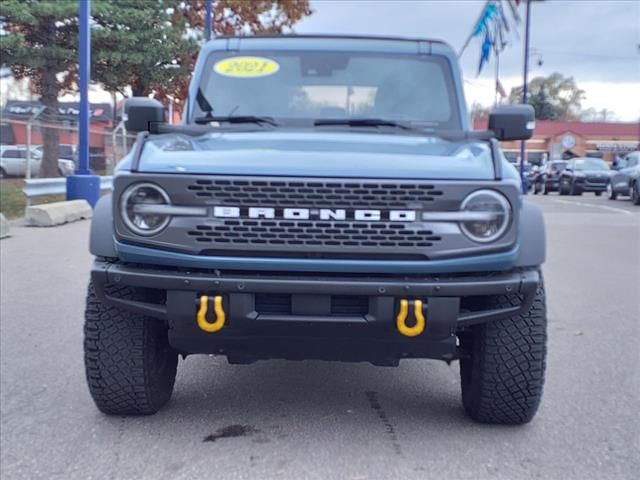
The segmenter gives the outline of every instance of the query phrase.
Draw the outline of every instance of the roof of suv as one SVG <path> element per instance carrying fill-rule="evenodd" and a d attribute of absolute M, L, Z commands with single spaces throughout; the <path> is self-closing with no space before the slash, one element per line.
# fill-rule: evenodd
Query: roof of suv
<path fill-rule="evenodd" d="M 268 50 L 266 49 L 320 51 L 324 50 L 341 51 L 373 51 L 390 53 L 421 54 L 435 53 L 456 55 L 453 49 L 443 41 L 428 39 L 385 36 L 333 35 L 310 34 L 298 35 L 292 35 L 220 36 L 210 41 L 203 47 L 203 51 L 218 50 Z"/>
<path fill-rule="evenodd" d="M 373 35 L 339 34 L 284 34 L 282 35 L 223 35 L 215 37 L 213 40 L 220 39 L 252 39 L 257 38 L 266 39 L 280 39 L 284 38 L 289 39 L 299 39 L 303 38 L 322 39 L 364 40 L 380 40 L 403 41 L 423 41 L 436 43 L 447 44 L 444 41 L 432 39 L 412 37 Z"/>

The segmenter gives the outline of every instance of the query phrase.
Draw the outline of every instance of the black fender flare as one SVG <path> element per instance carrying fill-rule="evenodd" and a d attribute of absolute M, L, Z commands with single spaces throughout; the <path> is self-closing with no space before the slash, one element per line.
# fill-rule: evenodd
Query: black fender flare
<path fill-rule="evenodd" d="M 101 196 L 94 209 L 91 225 L 89 247 L 91 254 L 98 257 L 113 258 L 117 258 L 117 254 L 114 241 L 114 223 L 112 205 L 112 194 Z"/>
<path fill-rule="evenodd" d="M 518 267 L 533 267 L 541 265 L 546 259 L 546 238 L 544 218 L 541 208 L 533 203 L 523 199 L 519 220 L 519 248 L 515 266 Z"/>

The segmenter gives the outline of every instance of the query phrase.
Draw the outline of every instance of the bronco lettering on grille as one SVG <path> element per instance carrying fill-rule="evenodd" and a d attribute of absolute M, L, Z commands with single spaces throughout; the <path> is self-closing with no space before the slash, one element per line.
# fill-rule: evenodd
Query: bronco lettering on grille
<path fill-rule="evenodd" d="M 306 220 L 316 219 L 330 221 L 347 221 L 351 220 L 371 222 L 373 221 L 412 222 L 417 218 L 416 212 L 412 210 L 390 210 L 368 209 L 332 209 L 288 208 L 214 206 L 214 218 L 236 218 Z"/>

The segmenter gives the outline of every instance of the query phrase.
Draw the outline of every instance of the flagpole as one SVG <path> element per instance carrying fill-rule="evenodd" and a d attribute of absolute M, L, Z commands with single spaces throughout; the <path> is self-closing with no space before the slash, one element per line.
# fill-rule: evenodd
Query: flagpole
<path fill-rule="evenodd" d="M 528 97 L 528 78 L 529 56 L 530 20 L 530 12 L 532 0 L 526 0 L 525 38 L 524 50 L 523 87 L 522 103 L 527 105 Z M 524 173 L 525 155 L 525 140 L 522 140 L 520 148 L 520 177 L 521 175 L 523 193 L 526 194 L 528 189 L 527 180 Z"/>

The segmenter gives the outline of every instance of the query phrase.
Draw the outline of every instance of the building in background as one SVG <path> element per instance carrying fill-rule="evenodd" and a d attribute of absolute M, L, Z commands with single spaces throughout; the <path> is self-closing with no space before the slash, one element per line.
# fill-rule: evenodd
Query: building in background
<path fill-rule="evenodd" d="M 59 129 L 59 144 L 64 145 L 77 145 L 79 102 L 59 102 L 57 112 L 53 115 L 40 114 L 36 116 L 42 107 L 42 103 L 35 101 L 27 101 L 9 100 L 0 114 L 0 143 L 4 144 L 19 145 L 27 145 L 27 122 L 30 118 L 34 118 L 33 122 L 31 143 L 33 146 L 42 145 L 42 126 Z M 89 142 L 91 161 L 91 168 L 95 170 L 104 170 L 106 161 L 112 142 L 110 133 L 113 129 L 113 110 L 111 105 L 107 103 L 91 103 L 90 108 L 90 133 Z"/>
<path fill-rule="evenodd" d="M 566 159 L 578 156 L 583 157 L 595 157 L 611 162 L 618 156 L 622 156 L 627 152 L 640 149 L 640 123 L 579 122 L 545 121 L 538 120 L 536 126 L 533 137 L 526 142 L 526 160 L 531 163 L 539 165 L 548 159 Z M 503 142 L 502 147 L 506 156 L 510 161 L 517 162 L 520 152 L 520 142 Z M 474 129 L 482 130 L 487 128 L 487 119 L 476 119 L 474 123 Z"/>

